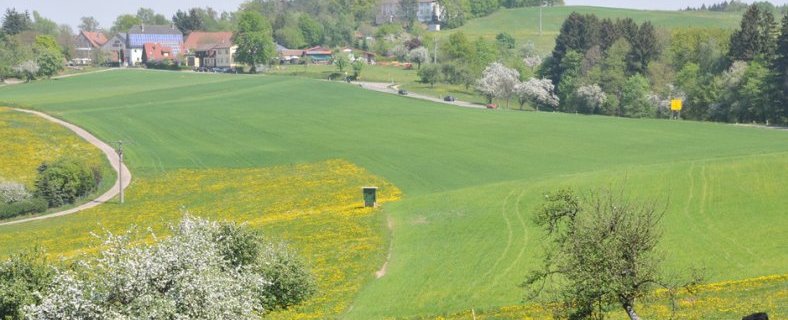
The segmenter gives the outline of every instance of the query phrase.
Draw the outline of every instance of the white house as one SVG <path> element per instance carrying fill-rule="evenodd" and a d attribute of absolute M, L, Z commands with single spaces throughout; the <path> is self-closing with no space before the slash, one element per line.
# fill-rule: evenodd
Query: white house
<path fill-rule="evenodd" d="M 376 18 L 376 24 L 391 23 L 397 21 L 401 21 L 402 18 L 401 13 L 401 0 L 382 0 Z M 418 0 L 417 18 L 419 22 L 430 24 L 434 22 L 432 17 L 441 17 L 442 9 L 437 0 Z"/>

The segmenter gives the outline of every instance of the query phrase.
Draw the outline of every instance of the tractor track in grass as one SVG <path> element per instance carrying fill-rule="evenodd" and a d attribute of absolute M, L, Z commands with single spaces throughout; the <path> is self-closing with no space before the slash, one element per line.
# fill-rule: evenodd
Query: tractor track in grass
<path fill-rule="evenodd" d="M 488 268 L 487 272 L 478 279 L 480 280 L 484 279 L 488 277 L 494 272 L 496 267 L 505 259 L 513 243 L 514 233 L 511 221 L 507 215 L 507 206 L 509 203 L 509 199 L 513 197 L 515 193 L 513 189 L 504 199 L 502 205 L 501 214 L 506 224 L 507 232 L 507 243 L 503 251 L 490 268 Z"/>
<path fill-rule="evenodd" d="M 23 219 L 0 223 L 0 226 L 6 226 L 70 215 L 99 205 L 107 202 L 119 194 L 119 185 L 125 190 L 130 183 L 132 177 L 131 173 L 125 164 L 119 166 L 115 149 L 111 146 L 97 138 L 87 131 L 75 125 L 51 116 L 41 112 L 23 109 L 13 109 L 19 112 L 23 112 L 37 116 L 60 125 L 70 130 L 86 141 L 100 149 L 106 156 L 111 166 L 116 173 L 116 180 L 113 186 L 107 191 L 95 199 L 74 208 L 49 214 Z"/>

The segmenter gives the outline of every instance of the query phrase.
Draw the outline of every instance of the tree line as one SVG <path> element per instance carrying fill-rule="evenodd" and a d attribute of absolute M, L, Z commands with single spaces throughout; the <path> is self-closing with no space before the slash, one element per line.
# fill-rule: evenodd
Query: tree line
<path fill-rule="evenodd" d="M 562 102 L 557 111 L 637 117 L 665 117 L 669 114 L 668 101 L 676 98 L 684 100 L 683 119 L 747 123 L 785 124 L 787 115 L 788 77 L 788 17 L 784 17 L 780 29 L 772 13 L 756 3 L 748 7 L 737 30 L 685 28 L 670 32 L 655 29 L 648 20 L 639 25 L 630 19 L 611 20 L 573 13 L 564 22 L 552 53 L 540 67 L 538 74 L 556 84 L 556 92 Z"/>

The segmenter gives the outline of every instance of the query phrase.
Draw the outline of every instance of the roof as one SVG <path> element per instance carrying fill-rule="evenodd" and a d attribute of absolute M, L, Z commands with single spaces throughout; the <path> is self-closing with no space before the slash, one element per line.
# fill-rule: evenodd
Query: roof
<path fill-rule="evenodd" d="M 296 50 L 286 49 L 279 52 L 281 56 L 301 56 L 303 55 L 305 51 L 303 50 Z"/>
<path fill-rule="evenodd" d="M 216 48 L 226 48 L 232 46 L 232 40 L 233 32 L 202 32 L 196 31 L 189 34 L 184 43 L 184 48 L 194 51 L 207 51 Z"/>
<path fill-rule="evenodd" d="M 314 47 L 304 50 L 307 55 L 331 55 L 333 52 L 329 49 L 318 46 Z"/>
<path fill-rule="evenodd" d="M 94 48 L 100 47 L 105 44 L 108 40 L 104 34 L 100 32 L 81 31 L 81 33 Z"/>
<path fill-rule="evenodd" d="M 128 34 L 169 34 L 178 35 L 178 34 L 182 35 L 181 31 L 174 27 L 174 25 L 136 25 L 129 29 Z"/>
<path fill-rule="evenodd" d="M 164 46 L 158 43 L 144 43 L 144 52 L 148 61 L 163 60 L 166 58 L 174 59 L 173 51 L 170 47 Z M 167 54 L 165 57 L 165 53 Z"/>

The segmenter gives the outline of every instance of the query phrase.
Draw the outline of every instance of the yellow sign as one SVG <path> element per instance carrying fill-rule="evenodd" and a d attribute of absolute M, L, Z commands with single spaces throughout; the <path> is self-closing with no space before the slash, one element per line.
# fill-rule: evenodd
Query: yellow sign
<path fill-rule="evenodd" d="M 671 101 L 671 110 L 674 111 L 681 111 L 682 109 L 682 104 L 684 102 L 680 99 L 674 99 L 672 100 Z"/>

